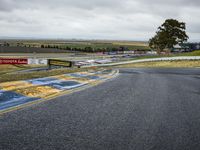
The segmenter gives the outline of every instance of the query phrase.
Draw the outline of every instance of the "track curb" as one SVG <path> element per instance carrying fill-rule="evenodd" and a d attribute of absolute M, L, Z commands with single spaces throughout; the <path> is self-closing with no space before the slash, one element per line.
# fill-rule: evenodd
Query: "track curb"
<path fill-rule="evenodd" d="M 4 110 L 0 111 L 0 116 L 13 111 L 19 110 L 25 108 L 30 107 L 34 105 L 39 104 L 44 102 L 53 100 L 58 97 L 65 96 L 63 95 L 68 95 L 73 93 L 81 91 L 85 89 L 93 87 L 110 80 L 115 78 L 119 75 L 119 71 L 118 69 L 114 69 L 109 75 L 108 73 L 109 77 L 109 78 L 102 79 L 97 81 L 94 81 L 87 85 L 83 85 L 83 86 L 68 90 L 65 90 L 55 94 L 53 94 L 44 98 L 39 99 L 35 101 L 30 102 L 17 106 L 12 107 Z"/>

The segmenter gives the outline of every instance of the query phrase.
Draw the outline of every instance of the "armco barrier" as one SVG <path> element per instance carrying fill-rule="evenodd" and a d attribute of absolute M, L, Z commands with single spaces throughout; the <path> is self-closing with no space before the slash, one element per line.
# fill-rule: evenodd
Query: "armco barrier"
<path fill-rule="evenodd" d="M 157 58 L 145 59 L 135 60 L 123 62 L 113 63 L 107 64 L 105 64 L 91 65 L 95 67 L 99 67 L 114 66 L 128 64 L 134 63 L 145 62 L 161 61 L 168 61 L 183 60 L 200 60 L 200 56 L 187 56 L 183 57 L 182 56 L 178 57 L 169 57 Z M 92 67 L 90 66 L 83 66 L 86 67 Z"/>

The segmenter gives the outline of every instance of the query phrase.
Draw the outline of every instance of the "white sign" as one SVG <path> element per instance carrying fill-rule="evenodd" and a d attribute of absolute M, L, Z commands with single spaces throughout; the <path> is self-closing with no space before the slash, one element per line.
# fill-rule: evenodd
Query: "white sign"
<path fill-rule="evenodd" d="M 29 58 L 28 60 L 28 64 L 33 65 L 47 65 L 47 61 L 48 63 L 47 59 L 44 59 L 40 58 L 42 59 L 37 59 Z"/>

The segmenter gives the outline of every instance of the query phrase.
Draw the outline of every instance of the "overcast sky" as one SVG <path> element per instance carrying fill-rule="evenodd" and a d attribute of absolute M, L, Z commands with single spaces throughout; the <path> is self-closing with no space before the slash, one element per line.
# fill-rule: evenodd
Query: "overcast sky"
<path fill-rule="evenodd" d="M 154 35 L 156 30 L 166 19 L 171 18 L 177 19 L 180 21 L 186 22 L 188 33 L 191 41 L 200 41 L 200 0 L 0 0 L 0 37 L 24 37 L 45 38 L 92 39 L 106 39 L 129 40 L 147 40 Z"/>

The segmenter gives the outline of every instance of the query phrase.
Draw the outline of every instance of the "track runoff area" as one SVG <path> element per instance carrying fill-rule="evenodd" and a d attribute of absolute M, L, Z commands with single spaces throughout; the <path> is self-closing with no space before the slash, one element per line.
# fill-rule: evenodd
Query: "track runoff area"
<path fill-rule="evenodd" d="M 44 101 L 53 99 L 53 98 L 64 94 L 68 94 L 73 92 L 87 88 L 110 79 L 118 75 L 118 70 L 99 69 L 101 70 L 94 70 L 71 73 L 59 75 L 48 77 L 34 79 L 18 81 L 6 82 L 0 83 L 0 114 L 2 114 L 15 110 L 32 105 L 36 103 L 39 103 Z M 48 62 L 49 69 L 56 67 L 72 67 L 74 63 L 70 61 L 59 60 L 53 59 L 49 59 Z M 4 58 L 0 60 L 0 65 L 9 64 L 21 65 L 28 64 L 28 59 L 21 58 L 19 59 Z"/>

